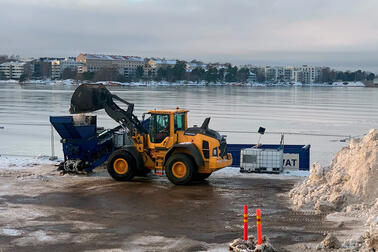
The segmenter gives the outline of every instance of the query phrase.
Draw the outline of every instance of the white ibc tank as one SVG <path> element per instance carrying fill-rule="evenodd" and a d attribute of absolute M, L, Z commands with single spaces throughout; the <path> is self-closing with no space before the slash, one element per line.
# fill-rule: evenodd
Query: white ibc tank
<path fill-rule="evenodd" d="M 276 172 L 278 173 L 282 171 L 283 163 L 283 152 L 278 150 L 272 149 L 265 149 L 250 148 L 241 150 L 240 165 L 241 171 L 252 172 Z"/>

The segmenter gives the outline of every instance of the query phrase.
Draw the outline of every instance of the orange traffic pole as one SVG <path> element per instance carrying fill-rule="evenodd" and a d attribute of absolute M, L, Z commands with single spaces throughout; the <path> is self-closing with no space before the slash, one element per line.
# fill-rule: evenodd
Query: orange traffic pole
<path fill-rule="evenodd" d="M 248 239 L 248 205 L 244 205 L 244 227 L 243 240 L 247 241 Z"/>
<path fill-rule="evenodd" d="M 261 245 L 262 243 L 262 237 L 261 220 L 261 211 L 260 209 L 256 209 L 256 216 L 257 228 L 257 232 L 258 244 Z"/>

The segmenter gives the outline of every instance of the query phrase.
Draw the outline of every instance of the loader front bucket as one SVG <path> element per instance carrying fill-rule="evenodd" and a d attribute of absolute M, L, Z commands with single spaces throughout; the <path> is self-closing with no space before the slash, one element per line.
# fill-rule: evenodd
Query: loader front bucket
<path fill-rule="evenodd" d="M 69 111 L 71 114 L 84 113 L 92 112 L 98 110 L 103 109 L 105 105 L 112 97 L 111 93 L 107 90 L 105 86 L 101 84 L 82 84 L 75 90 L 72 96 L 71 101 L 71 105 Z"/>

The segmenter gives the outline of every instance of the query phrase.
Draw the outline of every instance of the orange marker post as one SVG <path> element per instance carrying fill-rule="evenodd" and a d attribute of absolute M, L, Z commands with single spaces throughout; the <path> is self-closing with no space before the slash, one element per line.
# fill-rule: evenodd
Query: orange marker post
<path fill-rule="evenodd" d="M 256 209 L 256 216 L 257 228 L 257 232 L 258 244 L 261 245 L 262 243 L 262 237 L 261 220 L 261 211 L 260 209 Z"/>
<path fill-rule="evenodd" d="M 247 241 L 248 239 L 248 205 L 244 205 L 244 227 L 243 240 Z"/>

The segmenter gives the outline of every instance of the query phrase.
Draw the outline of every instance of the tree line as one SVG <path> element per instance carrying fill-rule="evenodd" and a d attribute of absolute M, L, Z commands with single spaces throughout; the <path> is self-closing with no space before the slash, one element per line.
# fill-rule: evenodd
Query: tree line
<path fill-rule="evenodd" d="M 355 72 L 349 71 L 339 71 L 333 70 L 329 68 L 322 68 L 319 77 L 319 82 L 323 82 L 346 81 L 363 81 L 367 80 L 369 81 L 374 79 L 375 78 L 375 74 L 373 73 L 360 70 L 354 71 Z"/>
<path fill-rule="evenodd" d="M 186 62 L 182 61 L 177 61 L 176 65 L 169 65 L 160 67 L 154 72 L 147 70 L 145 71 L 143 67 L 139 66 L 136 69 L 134 74 L 130 76 L 121 75 L 117 68 L 103 68 L 96 72 L 91 72 L 77 73 L 73 70 L 69 68 L 64 69 L 61 76 L 62 79 L 72 79 L 94 81 L 117 81 L 121 82 L 142 81 L 166 81 L 170 82 L 183 81 L 183 80 L 197 82 L 203 81 L 210 82 L 246 82 L 250 73 L 249 68 L 239 68 L 230 64 L 223 68 L 218 69 L 215 65 L 210 65 L 205 69 L 201 67 L 197 67 L 190 71 L 186 71 Z"/>

